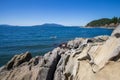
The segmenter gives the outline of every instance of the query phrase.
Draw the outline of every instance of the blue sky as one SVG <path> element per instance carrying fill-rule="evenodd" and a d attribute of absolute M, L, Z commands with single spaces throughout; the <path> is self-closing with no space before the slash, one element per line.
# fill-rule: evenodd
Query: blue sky
<path fill-rule="evenodd" d="M 92 20 L 101 18 L 105 17 L 107 18 L 111 18 L 114 16 L 120 16 L 120 0 L 0 0 L 0 24 L 20 25 L 37 25 L 47 23 L 56 23 L 66 25 L 77 25 L 79 26 L 87 24 L 88 22 Z"/>

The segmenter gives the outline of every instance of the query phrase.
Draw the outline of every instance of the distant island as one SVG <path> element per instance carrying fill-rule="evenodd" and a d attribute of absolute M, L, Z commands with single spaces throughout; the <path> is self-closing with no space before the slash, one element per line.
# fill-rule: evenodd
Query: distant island
<path fill-rule="evenodd" d="M 40 25 L 35 25 L 31 27 L 43 27 L 45 26 L 50 27 L 63 27 L 64 25 L 52 23 L 47 23 Z"/>
<path fill-rule="evenodd" d="M 96 20 L 94 20 L 90 22 L 85 26 L 88 27 L 103 27 L 114 28 L 120 24 L 120 17 L 112 17 L 114 18 L 109 19 L 111 18 L 103 18 Z"/>
<path fill-rule="evenodd" d="M 0 27 L 82 27 L 80 26 L 68 26 L 55 23 L 44 23 L 46 24 L 37 25 L 25 26 L 16 25 L 12 25 L 4 24 L 0 25 Z"/>
<path fill-rule="evenodd" d="M 91 21 L 92 22 L 87 23 L 84 27 L 91 27 L 91 28 L 96 27 L 100 27 L 109 28 L 113 28 L 117 27 L 120 23 L 120 17 L 112 17 L 114 18 L 109 19 L 111 18 L 103 18 Z M 6 24 L 0 25 L 0 27 L 82 27 L 84 26 L 67 26 L 55 23 L 43 23 L 45 24 L 35 25 L 28 26 L 14 25 L 10 25 Z"/>
<path fill-rule="evenodd" d="M 5 27 L 46 27 L 44 26 L 51 27 L 63 27 L 64 25 L 57 24 L 53 23 L 44 23 L 46 24 L 36 25 L 26 26 L 14 25 L 3 24 L 1 25 L 0 26 Z"/>

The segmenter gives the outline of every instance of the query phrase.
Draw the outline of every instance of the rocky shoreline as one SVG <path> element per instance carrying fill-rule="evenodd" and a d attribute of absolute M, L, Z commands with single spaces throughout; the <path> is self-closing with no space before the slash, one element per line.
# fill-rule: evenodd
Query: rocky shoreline
<path fill-rule="evenodd" d="M 99 28 L 111 29 L 115 29 L 117 27 L 108 27 L 104 26 L 96 27 L 87 26 L 87 27 L 85 25 L 85 28 Z"/>
<path fill-rule="evenodd" d="M 119 78 L 120 72 L 120 48 L 120 26 L 118 26 L 113 32 L 111 35 L 112 36 L 98 36 L 94 38 L 77 38 L 68 42 L 69 43 L 64 43 L 60 45 L 58 47 L 47 53 L 43 56 L 37 56 L 32 58 L 32 55 L 28 52 L 19 55 L 15 55 L 7 64 L 0 68 L 0 80 L 115 80 L 120 80 L 120 76 Z"/>

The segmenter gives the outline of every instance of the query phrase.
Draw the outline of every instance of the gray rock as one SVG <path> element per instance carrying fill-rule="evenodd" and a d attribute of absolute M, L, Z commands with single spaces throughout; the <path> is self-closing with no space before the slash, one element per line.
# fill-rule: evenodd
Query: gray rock
<path fill-rule="evenodd" d="M 31 53 L 27 52 L 19 55 L 15 55 L 6 65 L 5 67 L 8 71 L 9 70 L 20 65 L 25 62 L 28 62 L 32 57 Z"/>
<path fill-rule="evenodd" d="M 78 48 L 81 43 L 82 43 L 84 42 L 81 42 L 85 40 L 82 38 L 77 38 L 74 40 L 72 40 L 67 43 L 67 47 L 71 49 L 73 48 L 74 49 Z"/>

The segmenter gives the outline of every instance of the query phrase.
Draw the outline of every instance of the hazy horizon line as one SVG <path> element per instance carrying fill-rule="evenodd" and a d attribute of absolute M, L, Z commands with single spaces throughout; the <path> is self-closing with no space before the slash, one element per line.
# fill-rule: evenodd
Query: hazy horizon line
<path fill-rule="evenodd" d="M 25 27 L 30 26 L 39 26 L 48 24 L 49 25 L 55 25 L 68 26 L 84 26 L 82 25 L 68 25 L 56 23 L 41 23 L 43 24 L 39 24 L 27 25 L 22 25 L 10 24 L 0 24 L 0 25 L 4 25 L 13 26 L 27 26 Z"/>

